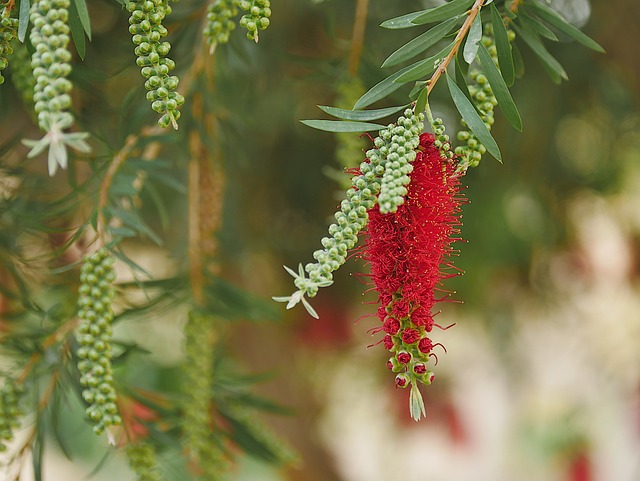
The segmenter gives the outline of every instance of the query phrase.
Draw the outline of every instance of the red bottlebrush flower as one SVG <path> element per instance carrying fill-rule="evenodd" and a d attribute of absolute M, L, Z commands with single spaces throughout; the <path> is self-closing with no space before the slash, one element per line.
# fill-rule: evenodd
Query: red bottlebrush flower
<path fill-rule="evenodd" d="M 410 362 L 412 357 L 410 353 L 406 352 L 402 352 L 398 353 L 397 358 L 398 362 L 402 364 L 407 364 Z"/>
<path fill-rule="evenodd" d="M 402 335 L 402 339 L 403 343 L 408 344 L 412 344 L 416 342 L 420 339 L 420 332 L 415 329 L 409 328 L 403 331 Z"/>
<path fill-rule="evenodd" d="M 427 369 L 425 365 L 421 363 L 420 364 L 416 364 L 413 369 L 416 374 L 425 374 L 427 371 Z"/>
<path fill-rule="evenodd" d="M 392 339 L 390 335 L 385 335 L 383 339 L 383 344 L 386 350 L 390 350 L 393 349 L 394 345 L 393 339 Z"/>
<path fill-rule="evenodd" d="M 425 338 L 420 339 L 420 340 L 418 344 L 418 349 L 423 353 L 428 354 L 433 348 L 433 344 L 431 340 L 430 339 L 425 337 Z"/>
<path fill-rule="evenodd" d="M 378 295 L 378 315 L 383 324 L 383 330 L 390 335 L 389 326 L 399 324 L 402 340 L 395 345 L 385 340 L 385 347 L 390 350 L 402 350 L 410 352 L 416 360 L 425 363 L 414 365 L 420 372 L 405 372 L 411 383 L 427 371 L 425 367 L 434 344 L 427 336 L 434 326 L 433 308 L 437 301 L 434 292 L 441 281 L 456 274 L 447 272 L 454 268 L 450 258 L 452 251 L 451 245 L 459 234 L 461 202 L 460 182 L 453 163 L 442 158 L 438 149 L 433 145 L 434 137 L 430 134 L 421 134 L 418 152 L 414 161 L 405 201 L 394 213 L 382 214 L 377 205 L 368 212 L 369 218 L 366 243 L 362 250 L 362 257 L 370 263 L 370 275 Z M 420 380 L 427 382 L 423 375 Z"/>
<path fill-rule="evenodd" d="M 389 317 L 384 321 L 383 328 L 384 332 L 391 335 L 395 335 L 400 329 L 400 323 L 397 319 Z"/>

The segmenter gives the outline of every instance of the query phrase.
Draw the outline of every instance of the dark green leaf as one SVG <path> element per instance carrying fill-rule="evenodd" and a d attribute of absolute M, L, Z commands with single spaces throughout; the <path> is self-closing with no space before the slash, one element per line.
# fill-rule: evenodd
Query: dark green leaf
<path fill-rule="evenodd" d="M 501 72 L 507 86 L 512 86 L 515 80 L 515 72 L 514 63 L 512 55 L 512 51 L 505 25 L 499 12 L 494 3 L 491 6 L 491 18 L 496 46 L 498 59 Z"/>
<path fill-rule="evenodd" d="M 72 4 L 74 5 L 77 12 L 85 33 L 90 41 L 92 36 L 91 30 L 90 19 L 87 7 L 85 0 L 72 0 Z"/>
<path fill-rule="evenodd" d="M 414 86 L 409 94 L 409 97 L 412 101 L 416 101 L 424 86 L 428 84 L 425 80 L 420 82 L 416 82 Z"/>
<path fill-rule="evenodd" d="M 525 67 L 521 52 L 517 45 L 513 44 L 512 47 L 513 58 L 515 73 L 516 78 L 520 79 L 524 77 L 525 71 Z"/>
<path fill-rule="evenodd" d="M 86 45 L 84 29 L 74 2 L 71 1 L 69 9 L 69 17 L 68 22 L 74 44 L 80 58 L 84 60 L 86 53 Z"/>
<path fill-rule="evenodd" d="M 374 110 L 349 110 L 326 106 L 317 106 L 322 110 L 330 115 L 340 119 L 358 121 L 366 121 L 377 120 L 399 112 L 407 107 L 408 104 L 405 105 Z"/>
<path fill-rule="evenodd" d="M 533 1 L 528 4 L 533 8 L 540 17 L 551 25 L 583 45 L 595 51 L 603 53 L 605 52 L 604 48 L 577 28 L 569 23 L 557 12 L 548 6 L 538 1 Z"/>
<path fill-rule="evenodd" d="M 364 94 L 361 97 L 354 105 L 354 110 L 362 109 L 374 103 L 375 102 L 384 98 L 400 88 L 402 83 L 396 83 L 395 80 L 402 75 L 421 63 L 423 61 L 419 61 L 404 68 L 381 81 Z"/>
<path fill-rule="evenodd" d="M 549 40 L 556 42 L 558 41 L 557 35 L 546 26 L 537 19 L 523 12 L 519 16 L 520 21 L 524 27 L 528 29 Z"/>
<path fill-rule="evenodd" d="M 500 108 L 511 125 L 518 131 L 522 131 L 523 127 L 521 117 L 506 84 L 488 51 L 484 45 L 481 45 L 478 52 L 479 58 L 482 64 L 485 73 Z"/>
<path fill-rule="evenodd" d="M 513 27 L 521 39 L 531 48 L 543 65 L 555 83 L 560 83 L 561 79 L 568 80 L 568 75 L 562 66 L 546 49 L 542 42 L 536 34 L 529 31 L 514 24 Z"/>
<path fill-rule="evenodd" d="M 428 89 L 425 86 L 420 92 L 420 93 L 417 98 L 415 107 L 414 111 L 417 113 L 423 112 L 425 110 L 427 102 Z"/>
<path fill-rule="evenodd" d="M 420 25 L 421 24 L 433 23 L 445 20 L 451 18 L 464 12 L 474 3 L 474 0 L 454 0 L 450 2 L 428 10 L 412 20 L 412 23 Z"/>
<path fill-rule="evenodd" d="M 411 21 L 429 11 L 427 10 L 420 11 L 414 12 L 390 19 L 383 22 L 380 26 L 384 28 L 391 29 L 403 29 L 417 26 L 418 25 L 413 23 Z"/>
<path fill-rule="evenodd" d="M 419 80 L 433 73 L 436 69 L 438 64 L 449 52 L 453 46 L 453 44 L 449 44 L 438 53 L 413 65 L 410 69 L 398 76 L 394 81 L 396 83 L 402 84 L 407 82 Z"/>
<path fill-rule="evenodd" d="M 320 130 L 331 132 L 363 132 L 379 130 L 385 127 L 384 125 L 362 122 L 344 121 L 322 120 L 301 120 L 302 123 L 310 127 Z"/>
<path fill-rule="evenodd" d="M 454 63 L 455 77 L 456 83 L 460 89 L 470 102 L 475 106 L 470 95 L 466 81 L 464 73 L 462 71 L 462 65 L 468 66 L 461 58 L 460 59 L 461 55 L 456 55 L 456 59 Z"/>
<path fill-rule="evenodd" d="M 501 162 L 502 158 L 498 145 L 491 135 L 489 131 L 471 103 L 448 74 L 446 74 L 447 82 L 452 98 L 457 109 L 469 128 L 478 139 L 486 148 L 488 152 Z"/>
<path fill-rule="evenodd" d="M 482 24 L 480 15 L 477 15 L 474 20 L 470 28 L 466 38 L 466 42 L 463 51 L 463 57 L 465 61 L 469 64 L 473 62 L 477 54 L 479 44 L 482 38 Z"/>
<path fill-rule="evenodd" d="M 25 41 L 27 30 L 29 24 L 30 0 L 21 0 L 20 5 L 19 14 L 18 37 L 19 41 L 24 43 Z"/>
<path fill-rule="evenodd" d="M 383 63 L 381 67 L 390 67 L 398 64 L 410 59 L 419 54 L 425 51 L 434 45 L 450 32 L 451 29 L 460 18 L 456 16 L 436 26 L 405 44 L 390 55 Z"/>
<path fill-rule="evenodd" d="M 137 233 L 135 230 L 125 227 L 112 227 L 111 229 L 110 227 L 110 232 L 113 237 L 127 238 L 128 237 L 136 237 Z"/>

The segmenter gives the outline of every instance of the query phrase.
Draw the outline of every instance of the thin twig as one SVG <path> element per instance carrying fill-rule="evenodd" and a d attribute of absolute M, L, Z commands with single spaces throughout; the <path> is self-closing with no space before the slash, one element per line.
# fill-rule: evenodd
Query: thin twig
<path fill-rule="evenodd" d="M 356 76 L 359 65 L 364 42 L 367 16 L 369 0 L 357 0 L 355 16 L 352 37 L 350 54 L 349 59 L 349 65 L 348 69 L 351 76 Z"/>
<path fill-rule="evenodd" d="M 441 75 L 445 73 L 449 64 L 456 54 L 463 40 L 471 27 L 472 24 L 486 0 L 476 0 L 468 13 L 467 18 L 455 38 L 453 47 L 449 53 L 440 64 L 428 82 L 427 91 L 427 95 L 430 94 Z"/>

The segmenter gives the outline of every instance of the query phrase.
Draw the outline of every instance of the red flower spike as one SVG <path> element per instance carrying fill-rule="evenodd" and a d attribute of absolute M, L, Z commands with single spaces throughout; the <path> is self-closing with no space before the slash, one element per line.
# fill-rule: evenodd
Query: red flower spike
<path fill-rule="evenodd" d="M 422 368 L 427 362 L 434 343 L 426 336 L 434 327 L 434 304 L 449 297 L 438 299 L 434 293 L 441 281 L 459 273 L 449 258 L 454 254 L 451 244 L 459 239 L 460 209 L 463 199 L 460 193 L 460 178 L 455 172 L 455 163 L 442 159 L 431 134 L 422 134 L 417 154 L 414 161 L 405 202 L 393 213 L 381 214 L 378 205 L 368 211 L 369 219 L 366 243 L 361 251 L 361 256 L 370 263 L 370 277 L 378 293 L 378 315 L 387 334 L 396 334 L 390 330 L 392 320 L 401 320 L 401 341 L 420 363 L 415 365 L 421 372 L 411 371 L 404 373 L 404 386 L 415 381 L 419 373 L 421 382 L 429 383 L 434 376 Z M 394 350 L 393 342 L 384 340 L 386 349 Z M 418 342 L 417 348 L 408 346 Z M 396 376 L 396 387 L 401 382 Z"/>
<path fill-rule="evenodd" d="M 402 364 L 408 364 L 411 360 L 411 354 L 403 351 L 403 352 L 398 353 L 397 358 L 398 362 Z"/>
<path fill-rule="evenodd" d="M 400 324 L 398 320 L 394 318 L 389 317 L 384 321 L 383 328 L 384 332 L 391 335 L 395 335 L 400 329 Z"/>

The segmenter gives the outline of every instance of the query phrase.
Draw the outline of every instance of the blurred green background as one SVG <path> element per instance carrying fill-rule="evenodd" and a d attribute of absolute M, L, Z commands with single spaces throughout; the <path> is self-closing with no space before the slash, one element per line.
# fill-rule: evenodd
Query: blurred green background
<path fill-rule="evenodd" d="M 640 4 L 632 0 L 554 0 L 552 4 L 606 48 L 607 55 L 598 55 L 574 43 L 562 42 L 549 47 L 566 68 L 571 80 L 557 87 L 523 46 L 526 74 L 512 89 L 526 128 L 518 134 L 497 113 L 494 134 L 503 151 L 504 165 L 488 157 L 465 177 L 464 238 L 456 263 L 466 274 L 447 284 L 463 303 L 444 305 L 440 323 L 456 327 L 436 334 L 449 352 L 439 356 L 435 383 L 424 392 L 428 418 L 416 424 L 408 416 L 408 392 L 395 390 L 381 347 L 365 347 L 379 340 L 366 333 L 378 319 L 361 316 L 375 312 L 374 295 L 351 274 L 367 270 L 361 261 L 352 260 L 336 276 L 336 282 L 313 300 L 321 320 L 312 320 L 301 307 L 283 314 L 283 323 L 235 323 L 227 332 L 229 349 L 246 369 L 273 371 L 274 376 L 259 389 L 292 410 L 292 415 L 267 420 L 300 455 L 300 462 L 286 469 L 275 469 L 245 456 L 231 479 L 242 481 L 640 481 L 640 292 L 638 261 L 640 242 L 640 73 L 636 45 L 640 37 Z M 342 167 L 335 154 L 337 136 L 305 127 L 298 120 L 323 117 L 315 106 L 340 103 L 340 90 L 354 83 L 348 71 L 355 0 L 280 0 L 272 3 L 272 24 L 255 46 L 236 31 L 228 46 L 219 46 L 213 59 L 216 83 L 199 86 L 217 120 L 216 139 L 222 149 L 226 182 L 220 252 L 223 276 L 259 296 L 287 295 L 292 287 L 283 266 L 309 262 L 339 201 L 341 188 L 329 172 Z M 80 88 L 80 121 L 114 142 L 153 119 L 146 104 L 123 105 L 123 99 L 144 97 L 126 30 L 126 15 L 110 2 L 88 2 L 96 33 L 84 63 L 78 63 L 73 77 Z M 385 19 L 437 3 L 371 0 L 358 76 L 365 90 L 383 78 L 380 63 L 410 36 L 407 31 L 386 31 L 377 26 Z M 173 56 L 179 69 L 191 61 L 197 29 L 188 20 L 201 6 L 199 2 L 176 3 Z M 7 119 L 20 109 L 8 88 L 0 89 L 4 135 L 30 130 L 28 117 Z M 74 467 L 51 450 L 47 479 L 81 479 L 90 468 Z M 178 227 L 169 231 L 169 254 L 178 258 L 184 250 L 183 200 L 169 203 Z M 439 86 L 431 104 L 451 132 L 457 129 L 456 113 Z M 110 462 L 95 479 L 134 479 L 118 462 Z M 171 326 L 147 342 L 152 352 L 171 342 Z M 407 91 L 402 88 L 389 103 L 405 104 Z M 364 157 L 355 146 L 353 166 Z"/>

